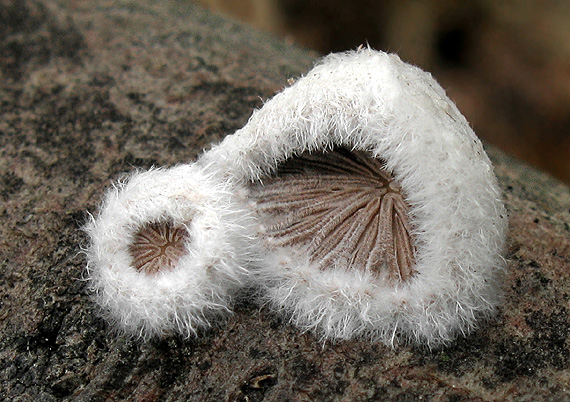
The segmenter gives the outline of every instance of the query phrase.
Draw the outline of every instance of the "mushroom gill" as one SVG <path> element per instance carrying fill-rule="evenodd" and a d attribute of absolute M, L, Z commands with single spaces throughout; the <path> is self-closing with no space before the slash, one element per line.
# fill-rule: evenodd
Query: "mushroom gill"
<path fill-rule="evenodd" d="M 276 173 L 261 183 L 252 185 L 252 195 L 255 200 L 257 212 L 262 216 L 266 241 L 274 247 L 301 247 L 308 253 L 310 261 L 322 270 L 332 267 L 345 267 L 350 270 L 355 269 L 368 271 L 380 277 L 387 277 L 389 281 L 406 281 L 415 274 L 414 242 L 409 217 L 409 206 L 401 189 L 385 166 L 383 161 L 361 151 L 352 151 L 340 147 L 328 152 L 314 154 L 306 152 L 281 164 Z"/>
<path fill-rule="evenodd" d="M 185 227 L 175 225 L 169 222 L 153 222 L 145 225 L 135 233 L 132 244 L 128 247 L 133 261 L 133 265 L 137 270 L 146 274 L 156 274 L 160 272 L 172 270 L 176 265 L 180 258 L 185 252 L 185 243 L 188 237 L 188 233 Z"/>

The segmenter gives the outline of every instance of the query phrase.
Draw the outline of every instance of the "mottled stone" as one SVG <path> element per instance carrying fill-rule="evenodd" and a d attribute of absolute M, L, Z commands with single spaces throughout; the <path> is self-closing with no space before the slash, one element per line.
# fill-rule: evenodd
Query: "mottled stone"
<path fill-rule="evenodd" d="M 478 331 L 438 351 L 403 345 L 393 350 L 361 340 L 324 344 L 310 333 L 303 334 L 258 306 L 242 300 L 231 318 L 196 339 L 185 340 L 176 337 L 145 343 L 114 335 L 89 298 L 83 278 L 86 261 L 79 247 L 87 241 L 80 227 L 96 208 L 111 180 L 136 167 L 164 166 L 191 161 L 207 146 L 244 125 L 253 109 L 286 84 L 288 79 L 308 71 L 316 56 L 205 12 L 190 3 L 178 1 L 86 1 L 0 0 L 0 352 L 0 394 L 14 401 L 103 401 L 107 400 L 158 401 L 310 401 L 422 400 L 445 401 L 565 401 L 570 390 L 569 300 L 570 290 L 570 188 L 490 148 L 510 215 L 505 303 L 496 319 L 483 325 Z"/>

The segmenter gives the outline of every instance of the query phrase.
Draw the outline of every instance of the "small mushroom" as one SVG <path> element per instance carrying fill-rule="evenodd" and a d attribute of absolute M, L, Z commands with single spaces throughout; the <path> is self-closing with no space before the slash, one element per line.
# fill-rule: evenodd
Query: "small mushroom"
<path fill-rule="evenodd" d="M 251 261 L 257 257 L 250 239 L 255 223 L 244 203 L 232 193 L 233 187 L 228 183 L 218 181 L 203 169 L 193 165 L 180 165 L 169 169 L 155 169 L 145 172 L 135 172 L 118 183 L 107 194 L 99 213 L 85 226 L 91 242 L 87 249 L 89 285 L 103 315 L 121 331 L 130 335 L 148 338 L 174 332 L 190 337 L 201 329 L 210 327 L 215 320 L 230 311 L 234 295 L 247 279 Z"/>

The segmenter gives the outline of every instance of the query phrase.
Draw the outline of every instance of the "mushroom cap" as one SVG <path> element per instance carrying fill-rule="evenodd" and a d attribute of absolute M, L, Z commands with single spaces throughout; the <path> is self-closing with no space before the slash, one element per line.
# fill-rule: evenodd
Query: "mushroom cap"
<path fill-rule="evenodd" d="M 85 228 L 92 241 L 87 250 L 88 266 L 87 274 L 91 290 L 105 317 L 115 324 L 118 329 L 135 336 L 152 337 L 175 331 L 185 336 L 193 335 L 202 328 L 209 327 L 213 321 L 230 312 L 233 296 L 246 280 L 252 260 L 256 257 L 254 243 L 250 239 L 255 224 L 247 208 L 226 182 L 220 181 L 203 169 L 195 165 L 180 165 L 173 168 L 136 172 L 122 180 L 109 190 L 98 215 L 92 218 Z M 163 267 L 154 274 L 139 270 L 132 252 L 139 232 L 149 225 L 173 227 L 184 234 L 183 250 L 179 250 L 174 266 Z"/>
<path fill-rule="evenodd" d="M 477 137 L 463 116 L 430 74 L 403 62 L 395 55 L 367 49 L 330 55 L 317 64 L 309 73 L 265 103 L 260 110 L 255 111 L 246 125 L 204 154 L 197 163 L 237 186 L 260 185 L 277 170 L 280 164 L 305 152 L 320 153 L 339 147 L 365 152 L 383 161 L 401 187 L 409 207 L 409 220 L 414 229 L 415 275 L 404 283 L 392 284 L 368 272 L 350 270 L 347 266 L 336 265 L 323 269 L 310 260 L 302 247 L 273 247 L 262 241 L 262 265 L 254 274 L 255 281 L 263 291 L 263 300 L 304 330 L 314 330 L 326 338 L 341 339 L 364 336 L 390 344 L 399 338 L 435 346 L 449 341 L 457 334 L 471 332 L 479 319 L 491 314 L 499 302 L 505 261 L 501 256 L 504 247 L 507 218 L 491 163 Z"/>

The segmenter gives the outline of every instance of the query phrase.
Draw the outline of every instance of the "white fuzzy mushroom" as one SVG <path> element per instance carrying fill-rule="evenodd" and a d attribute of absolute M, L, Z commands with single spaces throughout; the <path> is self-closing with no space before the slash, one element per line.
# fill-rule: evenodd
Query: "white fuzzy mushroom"
<path fill-rule="evenodd" d="M 87 250 L 89 285 L 105 316 L 121 330 L 129 334 L 146 338 L 173 332 L 188 336 L 194 335 L 199 329 L 211 326 L 212 320 L 228 313 L 235 293 L 241 286 L 248 275 L 248 267 L 255 255 L 250 237 L 253 232 L 253 222 L 248 211 L 233 192 L 228 183 L 217 180 L 203 169 L 194 165 L 182 165 L 168 169 L 157 169 L 132 174 L 108 192 L 100 211 L 85 227 L 92 242 Z"/>
<path fill-rule="evenodd" d="M 478 139 L 465 119 L 430 75 L 401 61 L 397 56 L 366 49 L 328 56 L 306 75 L 269 101 L 251 117 L 246 126 L 203 155 L 198 164 L 207 167 L 235 186 L 247 186 L 258 220 L 263 262 L 255 277 L 267 303 L 303 330 L 314 330 L 326 338 L 346 339 L 361 335 L 393 345 L 397 338 L 412 340 L 432 346 L 447 342 L 457 334 L 471 332 L 478 320 L 491 314 L 499 301 L 501 278 L 504 269 L 503 250 L 507 220 L 493 168 Z"/>

